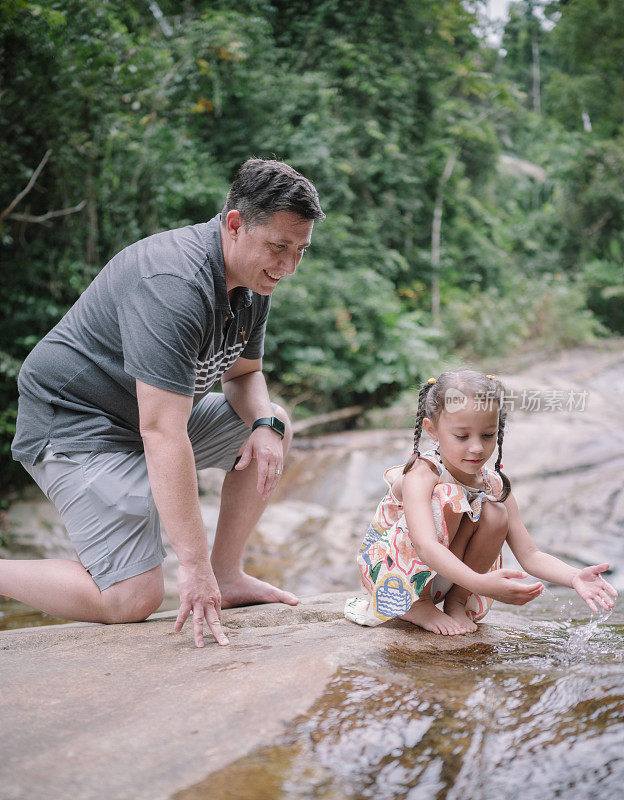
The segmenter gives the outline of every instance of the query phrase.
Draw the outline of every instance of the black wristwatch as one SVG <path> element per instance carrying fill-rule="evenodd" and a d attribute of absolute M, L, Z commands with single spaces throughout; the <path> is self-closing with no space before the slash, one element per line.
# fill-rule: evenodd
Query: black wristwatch
<path fill-rule="evenodd" d="M 261 426 L 268 426 L 277 433 L 283 440 L 285 433 L 285 425 L 278 417 L 263 417 L 265 418 L 260 418 L 255 421 L 252 426 L 252 433 L 257 428 Z"/>

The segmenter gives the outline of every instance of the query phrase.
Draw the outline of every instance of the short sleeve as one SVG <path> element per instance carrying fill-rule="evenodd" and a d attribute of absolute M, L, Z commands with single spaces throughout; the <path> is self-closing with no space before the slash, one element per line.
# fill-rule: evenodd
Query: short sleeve
<path fill-rule="evenodd" d="M 270 296 L 262 297 L 263 303 L 259 310 L 256 318 L 254 318 L 252 330 L 249 333 L 248 339 L 245 347 L 241 354 L 242 357 L 248 359 L 257 359 L 262 357 L 264 353 L 264 342 L 266 327 L 270 306 Z"/>
<path fill-rule="evenodd" d="M 153 386 L 189 396 L 194 394 L 196 367 L 201 344 L 206 335 L 207 317 L 206 307 L 196 287 L 184 279 L 171 275 L 160 274 L 149 277 L 142 277 L 136 286 L 124 295 L 117 307 L 125 371 L 133 377 Z"/>

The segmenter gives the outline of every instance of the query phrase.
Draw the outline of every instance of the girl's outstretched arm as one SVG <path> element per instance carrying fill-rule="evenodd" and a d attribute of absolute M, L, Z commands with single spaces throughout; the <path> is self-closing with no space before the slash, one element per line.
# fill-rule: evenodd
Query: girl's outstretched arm
<path fill-rule="evenodd" d="M 617 590 L 599 574 L 605 571 L 610 567 L 608 563 L 589 566 L 579 571 L 577 575 L 573 578 L 572 585 L 579 595 L 593 611 L 598 611 L 596 603 L 608 610 L 614 606 L 614 600 L 607 595 L 605 600 L 605 595 L 608 591 L 613 597 L 617 597 Z"/>
<path fill-rule="evenodd" d="M 402 480 L 401 490 L 409 535 L 420 559 L 434 571 L 452 582 L 477 594 L 482 594 L 502 602 L 522 605 L 535 598 L 544 588 L 539 584 L 524 584 L 512 579 L 527 577 L 522 573 L 515 570 L 502 569 L 484 574 L 477 573 L 460 560 L 446 547 L 438 542 L 433 517 L 431 503 L 432 491 L 438 480 L 424 461 L 418 461 Z"/>
<path fill-rule="evenodd" d="M 609 611 L 614 605 L 613 597 L 617 597 L 617 591 L 599 574 L 609 568 L 608 564 L 594 565 L 580 570 L 547 553 L 540 551 L 530 536 L 520 517 L 515 497 L 510 493 L 504 504 L 508 511 L 509 523 L 509 531 L 507 540 L 516 558 L 524 570 L 535 577 L 575 589 L 581 598 L 585 601 L 592 611 L 598 611 L 597 606 Z"/>

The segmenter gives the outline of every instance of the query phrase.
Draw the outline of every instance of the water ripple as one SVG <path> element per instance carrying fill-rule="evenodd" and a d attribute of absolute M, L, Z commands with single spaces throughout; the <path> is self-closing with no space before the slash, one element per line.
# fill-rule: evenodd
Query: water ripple
<path fill-rule="evenodd" d="M 526 800 L 565 796 L 567 800 L 583 800 L 594 792 L 607 799 L 619 797 L 624 779 L 624 682 L 622 625 L 606 625 L 608 615 L 601 615 L 585 623 L 535 622 L 528 632 L 510 630 L 504 641 L 494 644 L 478 642 L 450 651 L 431 648 L 414 652 L 395 645 L 386 648 L 358 669 L 339 669 L 318 702 L 275 745 L 260 749 L 178 796 L 179 800 L 242 798 L 246 800 L 368 800 L 489 800 L 497 794 L 517 794 Z"/>

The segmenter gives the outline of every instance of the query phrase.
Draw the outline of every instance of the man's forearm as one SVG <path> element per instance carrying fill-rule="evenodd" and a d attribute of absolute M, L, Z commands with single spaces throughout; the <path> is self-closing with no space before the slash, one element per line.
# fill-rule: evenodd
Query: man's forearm
<path fill-rule="evenodd" d="M 230 380 L 223 382 L 222 386 L 224 395 L 238 416 L 251 427 L 254 421 L 260 417 L 273 416 L 273 409 L 271 404 L 264 374 L 259 370 L 244 374 Z"/>
<path fill-rule="evenodd" d="M 187 435 L 170 434 L 153 431 L 143 435 L 145 454 L 151 489 L 162 523 L 181 564 L 188 566 L 197 566 L 204 562 L 209 564 L 207 541 L 200 510 L 195 464 L 191 443 Z"/>

